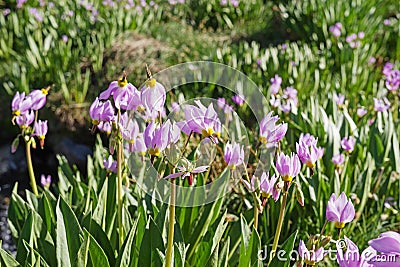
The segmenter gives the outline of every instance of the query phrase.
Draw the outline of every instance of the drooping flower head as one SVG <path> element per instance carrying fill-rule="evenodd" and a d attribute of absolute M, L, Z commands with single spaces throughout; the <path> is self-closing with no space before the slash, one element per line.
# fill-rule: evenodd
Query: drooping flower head
<path fill-rule="evenodd" d="M 355 215 L 355 211 L 354 206 L 351 201 L 352 200 L 347 198 L 343 191 L 338 198 L 336 196 L 333 192 L 328 202 L 326 210 L 326 214 L 327 220 L 335 223 L 335 227 L 340 229 L 344 228 L 345 224 L 350 222 L 354 219 Z"/>
<path fill-rule="evenodd" d="M 244 95 L 240 94 L 236 95 L 235 94 L 232 98 L 233 102 L 238 105 L 241 106 L 244 104 L 245 100 L 245 99 Z"/>
<path fill-rule="evenodd" d="M 230 169 L 236 169 L 236 167 L 242 165 L 244 161 L 244 149 L 243 145 L 241 146 L 237 143 L 231 144 L 228 142 L 225 146 L 224 157 L 225 161 Z"/>
<path fill-rule="evenodd" d="M 170 144 L 178 142 L 180 135 L 180 128 L 174 123 L 170 123 L 172 121 L 168 120 L 160 126 L 156 126 L 155 122 L 151 122 L 146 128 L 143 134 L 145 144 L 147 148 L 149 154 L 155 156 L 160 156 L 161 154 Z"/>
<path fill-rule="evenodd" d="M 336 165 L 334 166 L 339 166 L 343 164 L 344 162 L 345 156 L 342 154 L 337 154 L 332 157 L 332 162 Z"/>
<path fill-rule="evenodd" d="M 45 121 L 38 120 L 38 121 L 34 123 L 34 135 L 37 136 L 40 142 L 40 145 L 43 149 L 44 145 L 45 136 L 47 133 L 48 129 L 47 120 Z"/>
<path fill-rule="evenodd" d="M 144 141 L 143 134 L 139 134 L 136 139 L 136 140 L 133 145 L 132 151 L 129 152 L 136 152 L 143 156 L 146 154 L 147 149 L 146 145 Z"/>
<path fill-rule="evenodd" d="M 263 172 L 262 176 L 261 174 L 260 189 L 261 193 L 263 197 L 267 199 L 271 197 L 271 195 L 276 202 L 279 198 L 280 193 L 280 189 L 277 188 L 276 184 L 278 177 L 274 174 L 270 179 L 268 173 Z"/>
<path fill-rule="evenodd" d="M 104 159 L 103 162 L 104 168 L 109 172 L 117 173 L 117 161 L 113 159 L 112 155 L 109 155 L 109 157 Z"/>
<path fill-rule="evenodd" d="M 387 111 L 390 107 L 391 105 L 389 101 L 385 96 L 383 99 L 374 98 L 374 110 L 378 112 L 382 112 Z"/>
<path fill-rule="evenodd" d="M 286 155 L 281 152 L 278 156 L 277 159 L 276 164 L 276 168 L 278 172 L 281 176 L 284 182 L 292 182 L 293 178 L 297 176 L 300 172 L 301 164 L 298 155 L 297 155 L 293 153 L 290 155 L 292 156 Z"/>
<path fill-rule="evenodd" d="M 356 139 L 354 137 L 350 136 L 351 137 L 346 137 L 341 140 L 341 145 L 344 150 L 350 153 L 354 150 Z"/>
<path fill-rule="evenodd" d="M 259 139 L 262 144 L 266 144 L 268 148 L 269 147 L 273 147 L 285 136 L 287 129 L 288 125 L 286 123 L 282 123 L 278 125 L 276 125 L 277 120 L 278 122 L 279 117 L 277 116 L 272 116 L 273 112 L 270 112 L 266 117 L 261 120 L 260 125 L 260 135 Z"/>
<path fill-rule="evenodd" d="M 178 124 L 182 130 L 187 134 L 191 132 L 198 133 L 202 134 L 203 138 L 210 137 L 214 135 L 219 136 L 221 131 L 221 123 L 216 112 L 215 111 L 212 103 L 211 102 L 207 108 L 198 100 L 196 100 L 197 107 L 192 105 L 188 105 L 184 107 L 185 121 Z"/>
<path fill-rule="evenodd" d="M 367 108 L 366 110 L 365 107 L 361 107 L 357 108 L 357 116 L 360 118 L 367 114 L 368 110 L 367 112 Z"/>
<path fill-rule="evenodd" d="M 107 121 L 102 121 L 97 125 L 97 129 L 102 132 L 103 132 L 108 135 L 110 135 L 112 131 L 112 126 L 111 122 Z"/>
<path fill-rule="evenodd" d="M 313 136 L 309 134 L 303 134 L 303 132 L 300 136 L 299 141 L 300 142 L 296 143 L 296 147 L 297 153 L 302 163 L 307 165 L 307 167 L 312 168 L 314 168 L 316 164 L 317 160 L 318 160 L 323 157 L 322 156 L 324 151 L 322 147 L 317 147 L 317 139 Z"/>
<path fill-rule="evenodd" d="M 118 109 L 129 110 L 133 110 L 137 108 L 137 104 L 140 100 L 138 99 L 139 95 L 137 88 L 127 81 L 126 72 L 118 81 L 111 82 L 108 88 L 100 94 L 99 99 L 102 100 L 107 100 L 111 96 L 113 97 L 115 106 Z"/>
<path fill-rule="evenodd" d="M 166 98 L 166 91 L 163 85 L 156 81 L 156 79 L 152 77 L 150 72 L 148 68 L 147 67 L 148 79 L 145 83 L 145 86 L 141 89 L 140 94 L 141 102 L 144 107 L 148 112 L 150 114 L 157 114 L 163 110 Z"/>
<path fill-rule="evenodd" d="M 23 129 L 27 127 L 34 121 L 35 115 L 33 111 L 31 110 L 30 110 L 16 117 L 15 120 L 17 124 L 18 125 L 19 125 L 21 129 Z"/>
<path fill-rule="evenodd" d="M 308 249 L 303 241 L 304 240 L 300 240 L 298 251 L 300 256 L 305 262 L 308 265 L 313 266 L 317 263 L 323 260 L 324 256 L 324 249 L 325 248 L 321 247 L 316 250 L 310 250 Z"/>
<path fill-rule="evenodd" d="M 343 106 L 344 105 L 345 97 L 344 95 L 340 94 L 334 94 L 334 100 L 337 105 L 339 108 Z"/>
<path fill-rule="evenodd" d="M 99 98 L 96 98 L 94 102 L 92 104 L 89 111 L 90 116 L 92 120 L 92 124 L 95 126 L 99 125 L 100 122 L 105 121 L 105 122 L 109 122 L 114 119 L 115 116 L 114 109 L 110 101 L 108 100 L 105 102 L 99 101 Z"/>
<path fill-rule="evenodd" d="M 12 110 L 13 116 L 18 116 L 24 113 L 30 109 L 31 109 L 32 103 L 32 102 L 31 98 L 25 97 L 25 93 L 24 92 L 22 93 L 17 92 L 14 97 L 11 104 L 11 108 Z"/>
<path fill-rule="evenodd" d="M 270 81 L 271 83 L 271 88 L 270 86 L 271 94 L 274 95 L 278 93 L 282 83 L 282 78 L 280 76 L 276 74 L 273 78 L 272 77 Z"/>
<path fill-rule="evenodd" d="M 42 174 L 41 177 L 41 184 L 43 187 L 48 189 L 50 187 L 51 183 L 51 175 L 44 176 L 46 175 Z"/>
<path fill-rule="evenodd" d="M 33 90 L 28 96 L 30 99 L 31 97 L 31 109 L 34 110 L 38 110 L 42 108 L 45 104 L 46 102 L 46 98 L 50 89 L 50 87 L 49 87 L 38 90 Z"/>
<path fill-rule="evenodd" d="M 139 126 L 136 120 L 131 119 L 129 118 L 127 113 L 124 113 L 121 117 L 121 134 L 124 140 L 125 139 L 129 144 L 129 150 L 133 152 L 133 147 L 136 140 L 139 134 Z"/>

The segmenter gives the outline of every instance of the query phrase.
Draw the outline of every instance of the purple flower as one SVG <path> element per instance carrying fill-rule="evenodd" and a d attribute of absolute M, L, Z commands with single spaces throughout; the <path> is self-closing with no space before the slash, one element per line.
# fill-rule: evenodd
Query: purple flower
<path fill-rule="evenodd" d="M 395 91 L 399 88 L 400 82 L 400 71 L 396 69 L 397 70 L 391 70 L 387 76 L 386 75 L 386 80 L 385 84 L 387 89 L 390 91 Z"/>
<path fill-rule="evenodd" d="M 350 198 L 348 200 L 344 192 L 342 192 L 338 199 L 334 193 L 331 196 L 328 202 L 326 210 L 326 214 L 327 220 L 335 223 L 335 227 L 338 228 L 344 228 L 345 224 L 350 222 L 354 219 L 355 215 L 355 210 Z"/>
<path fill-rule="evenodd" d="M 3 16 L 5 16 L 5 17 L 11 13 L 11 10 L 8 8 L 7 8 L 3 10 Z"/>
<path fill-rule="evenodd" d="M 322 148 L 318 147 L 317 146 L 317 139 L 311 135 L 307 134 L 308 135 L 301 134 L 298 143 L 296 143 L 296 150 L 301 162 L 310 168 L 314 168 L 316 164 L 316 161 L 322 157 L 323 153 L 324 152 Z"/>
<path fill-rule="evenodd" d="M 103 164 L 105 169 L 109 172 L 112 172 L 117 173 L 117 161 L 113 159 L 112 155 L 108 155 L 110 156 L 108 158 L 103 160 Z"/>
<path fill-rule="evenodd" d="M 281 106 L 281 99 L 277 97 L 274 96 L 276 95 L 271 95 L 270 102 L 271 106 L 275 108 L 279 108 L 277 107 Z"/>
<path fill-rule="evenodd" d="M 92 104 L 89 111 L 90 116 L 92 119 L 92 123 L 95 127 L 96 126 L 102 121 L 108 121 L 108 122 L 114 119 L 115 115 L 114 113 L 114 109 L 110 101 L 108 100 L 104 102 L 99 101 L 99 98 L 96 98 L 94 102 Z"/>
<path fill-rule="evenodd" d="M 169 120 L 168 120 L 162 124 L 164 125 L 157 127 L 155 123 L 151 122 L 146 128 L 143 134 L 145 144 L 147 148 L 150 155 L 156 156 L 160 156 L 161 154 L 170 144 L 175 143 L 179 140 L 180 134 L 180 129 L 174 122 L 174 124 Z"/>
<path fill-rule="evenodd" d="M 179 103 L 175 102 L 172 102 L 171 104 L 171 108 L 172 112 L 176 112 L 180 111 L 180 107 Z"/>
<path fill-rule="evenodd" d="M 322 261 L 322 260 L 324 257 L 324 249 L 325 248 L 321 247 L 316 250 L 310 250 L 308 249 L 303 241 L 304 240 L 300 240 L 298 251 L 300 256 L 305 262 L 307 265 L 312 266 L 313 266 L 318 262 Z"/>
<path fill-rule="evenodd" d="M 228 0 L 221 0 L 220 3 L 221 6 L 226 6 L 228 4 Z"/>
<path fill-rule="evenodd" d="M 230 2 L 234 7 L 238 7 L 239 5 L 239 0 L 230 0 Z"/>
<path fill-rule="evenodd" d="M 345 156 L 342 154 L 337 154 L 332 157 L 332 162 L 337 166 L 342 165 L 344 162 Z"/>
<path fill-rule="evenodd" d="M 181 122 L 178 124 L 183 131 L 187 134 L 191 132 L 196 133 L 200 133 L 204 138 L 213 136 L 214 134 L 218 136 L 220 135 L 221 127 L 221 123 L 216 112 L 211 102 L 207 109 L 200 101 L 196 100 L 195 102 L 198 107 L 192 105 L 188 105 L 184 107 L 185 118 L 186 122 Z"/>
<path fill-rule="evenodd" d="M 341 34 L 342 24 L 339 22 L 335 23 L 334 25 L 330 26 L 329 30 L 332 34 L 335 37 L 339 37 Z"/>
<path fill-rule="evenodd" d="M 234 95 L 232 98 L 233 102 L 238 105 L 241 106 L 244 104 L 245 100 L 245 99 L 244 95 L 240 94 L 238 95 Z"/>
<path fill-rule="evenodd" d="M 34 135 L 37 136 L 40 142 L 40 145 L 43 149 L 44 145 L 44 142 L 45 136 L 47 133 L 48 129 L 47 120 L 45 121 L 38 120 L 38 121 L 34 123 Z"/>
<path fill-rule="evenodd" d="M 346 137 L 341 140 L 341 145 L 344 150 L 350 153 L 354 150 L 356 139 L 354 137 L 350 136 L 351 137 Z"/>
<path fill-rule="evenodd" d="M 35 17 L 38 22 L 39 20 L 39 22 L 43 21 L 43 16 L 38 9 L 34 8 L 29 8 L 29 13 Z"/>
<path fill-rule="evenodd" d="M 22 129 L 27 127 L 34 121 L 35 115 L 33 111 L 31 110 L 30 110 L 14 118 L 16 122 L 18 126 L 19 125 Z"/>
<path fill-rule="evenodd" d="M 400 267 L 400 234 L 392 231 L 382 233 L 378 238 L 369 241 L 368 243 L 372 248 L 381 253 L 379 256 L 381 257 L 385 255 L 387 259 L 390 255 L 390 257 L 395 259 L 395 261 L 377 261 L 373 259 L 369 262 L 375 266 L 380 267 Z"/>
<path fill-rule="evenodd" d="M 51 183 L 51 175 L 44 176 L 46 175 L 42 174 L 41 177 L 41 184 L 43 187 L 48 189 L 50 187 Z"/>
<path fill-rule="evenodd" d="M 376 63 L 376 58 L 374 57 L 370 57 L 368 60 L 368 64 L 370 64 L 371 65 Z"/>
<path fill-rule="evenodd" d="M 361 118 L 362 117 L 367 114 L 367 110 L 363 107 L 359 107 L 357 110 L 357 116 Z"/>
<path fill-rule="evenodd" d="M 380 99 L 374 98 L 374 110 L 378 112 L 382 112 L 387 111 L 390 107 L 391 106 L 390 103 L 386 97 L 382 98 L 384 99 Z"/>
<path fill-rule="evenodd" d="M 135 105 L 131 105 L 131 101 L 135 100 L 135 104 L 138 100 L 136 99 L 139 94 L 136 87 L 127 81 L 125 74 L 124 76 L 117 81 L 111 82 L 108 88 L 100 94 L 99 99 L 101 100 L 105 100 L 112 96 L 113 96 L 114 102 L 117 109 L 132 110 L 134 109 Z"/>
<path fill-rule="evenodd" d="M 287 155 L 284 155 L 282 152 L 278 155 L 276 163 L 276 168 L 278 172 L 282 177 L 283 181 L 288 182 L 292 182 L 293 178 L 297 176 L 300 172 L 301 164 L 298 155 L 292 153 L 291 156 Z"/>
<path fill-rule="evenodd" d="M 33 90 L 27 97 L 31 98 L 31 103 L 32 101 L 31 108 L 33 110 L 38 110 L 42 108 L 45 105 L 46 101 L 46 97 L 50 88 L 49 86 L 48 88 L 44 88 L 40 90 Z"/>
<path fill-rule="evenodd" d="M 129 118 L 127 113 L 124 113 L 121 117 L 121 134 L 124 140 L 125 139 L 129 144 L 129 151 L 133 151 L 134 149 L 134 144 L 139 134 L 139 126 L 135 119 L 131 119 Z"/>
<path fill-rule="evenodd" d="M 162 111 L 164 107 L 164 105 L 166 98 L 166 91 L 163 85 L 157 82 L 154 78 L 151 78 L 145 82 L 145 87 L 141 89 L 140 93 L 140 97 L 142 104 L 145 108 L 147 110 L 152 113 L 157 113 Z"/>
<path fill-rule="evenodd" d="M 358 35 L 357 35 L 359 39 L 363 39 L 365 37 L 365 33 L 363 32 L 359 32 Z"/>
<path fill-rule="evenodd" d="M 294 88 L 290 86 L 288 87 L 286 87 L 283 91 L 283 98 L 288 99 L 290 99 L 295 100 L 295 101 L 297 105 L 297 97 L 298 91 Z"/>
<path fill-rule="evenodd" d="M 383 68 L 382 73 L 386 76 L 388 76 L 393 69 L 393 67 L 394 67 L 392 63 L 388 62 L 386 62 Z"/>
<path fill-rule="evenodd" d="M 147 148 L 145 143 L 144 140 L 143 134 L 139 134 L 136 139 L 136 140 L 133 145 L 133 150 L 129 152 L 137 152 L 143 156 L 146 154 Z"/>
<path fill-rule="evenodd" d="M 363 251 L 361 255 L 357 246 L 357 245 L 345 236 L 344 239 L 346 243 L 346 248 L 344 248 L 340 245 L 337 245 L 337 261 L 340 267 L 373 267 L 373 265 L 368 264 L 367 261 L 373 254 L 376 254 L 370 247 Z"/>
<path fill-rule="evenodd" d="M 345 96 L 341 94 L 334 94 L 334 100 L 338 107 L 344 106 L 343 105 L 345 100 Z"/>
<path fill-rule="evenodd" d="M 234 143 L 233 145 L 229 143 L 228 142 L 225 146 L 224 157 L 225 161 L 230 169 L 234 169 L 244 163 L 244 147 L 239 145 L 238 143 Z"/>
<path fill-rule="evenodd" d="M 390 19 L 385 19 L 383 23 L 385 24 L 383 25 L 387 25 L 386 26 L 391 24 L 391 23 Z"/>
<path fill-rule="evenodd" d="M 226 104 L 226 99 L 224 98 L 218 98 L 217 101 L 217 105 L 220 109 L 224 109 L 224 108 Z"/>
<path fill-rule="evenodd" d="M 278 177 L 274 175 L 269 180 L 269 174 L 263 172 L 262 176 L 261 174 L 260 189 L 261 193 L 263 197 L 268 199 L 269 197 L 270 199 L 271 195 L 276 202 L 279 198 L 280 193 L 280 189 L 277 188 L 276 184 Z"/>
<path fill-rule="evenodd" d="M 14 116 L 18 116 L 24 113 L 31 108 L 32 102 L 31 98 L 25 97 L 25 93 L 21 93 L 17 92 L 14 97 L 11 104 L 11 108 Z"/>
<path fill-rule="evenodd" d="M 17 0 L 17 5 L 15 6 L 19 9 L 22 8 L 23 4 L 28 1 L 26 0 Z"/>
<path fill-rule="evenodd" d="M 282 83 L 282 78 L 278 75 L 276 74 L 273 79 L 272 77 L 270 81 L 271 83 L 270 91 L 272 95 L 274 95 L 278 93 Z"/>
<path fill-rule="evenodd" d="M 62 41 L 65 43 L 67 43 L 69 38 L 68 37 L 67 35 L 62 35 Z"/>
<path fill-rule="evenodd" d="M 278 142 L 285 136 L 288 126 L 286 123 L 282 123 L 278 125 L 276 125 L 277 120 L 278 122 L 279 117 L 277 116 L 272 116 L 273 112 L 270 112 L 267 116 L 262 119 L 260 123 L 260 135 L 259 140 L 262 144 L 266 144 L 268 146 L 266 147 L 271 147 L 276 146 L 277 142 Z"/>
<path fill-rule="evenodd" d="M 165 179 L 170 179 L 180 177 L 183 179 L 187 177 L 188 177 L 188 180 L 190 187 L 193 183 L 193 174 L 196 174 L 205 172 L 210 167 L 208 166 L 204 166 L 194 167 L 190 162 L 186 161 L 183 162 L 185 166 L 179 166 L 176 168 L 180 171 L 179 172 L 173 173 L 165 177 Z"/>
<path fill-rule="evenodd" d="M 111 122 L 107 121 L 102 121 L 97 125 L 97 129 L 102 132 L 107 133 L 105 134 L 110 135 L 112 131 L 112 127 Z"/>

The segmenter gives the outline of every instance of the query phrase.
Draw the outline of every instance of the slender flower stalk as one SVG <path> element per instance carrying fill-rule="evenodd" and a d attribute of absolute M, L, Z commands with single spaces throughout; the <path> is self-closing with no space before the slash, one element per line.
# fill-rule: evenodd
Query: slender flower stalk
<path fill-rule="evenodd" d="M 118 134 L 117 149 L 117 189 L 118 207 L 117 212 L 118 217 L 119 237 L 119 247 L 121 248 L 123 244 L 124 240 L 122 217 L 122 164 L 122 150 L 123 148 L 122 143 L 122 139 L 121 139 Z M 121 111 L 118 108 L 118 128 L 120 128 Z M 118 129 L 118 133 L 120 133 L 120 129 Z"/>
<path fill-rule="evenodd" d="M 31 149 L 30 151 L 31 145 L 31 140 L 27 141 L 26 142 L 26 151 L 27 165 L 30 179 L 30 183 L 32 188 L 33 193 L 37 196 L 39 195 L 36 183 L 35 175 L 33 169 L 32 161 L 31 156 Z"/>
<path fill-rule="evenodd" d="M 173 178 L 171 182 L 171 193 L 169 207 L 169 218 L 168 235 L 168 239 L 166 255 L 166 267 L 171 267 L 172 263 L 173 255 L 173 249 L 174 233 L 175 213 L 176 192 L 175 183 L 175 178 Z"/>
<path fill-rule="evenodd" d="M 286 207 L 287 198 L 288 194 L 288 187 L 289 183 L 287 182 L 286 181 L 283 192 L 282 200 L 279 217 L 277 227 L 275 234 L 274 240 L 272 248 L 272 252 L 270 260 L 270 262 L 275 254 L 278 244 L 281 231 L 283 223 Z"/>

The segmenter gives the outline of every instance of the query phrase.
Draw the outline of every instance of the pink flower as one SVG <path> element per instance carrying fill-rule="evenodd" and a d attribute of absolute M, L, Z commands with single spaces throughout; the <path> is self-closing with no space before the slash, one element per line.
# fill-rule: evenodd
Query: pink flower
<path fill-rule="evenodd" d="M 382 254 L 379 255 L 381 259 L 385 255 L 387 259 L 390 256 L 396 260 L 394 261 L 381 261 L 372 259 L 369 263 L 370 263 L 377 267 L 400 267 L 400 234 L 392 231 L 382 233 L 378 238 L 369 241 L 368 244 L 374 249 Z"/>
<path fill-rule="evenodd" d="M 262 144 L 266 144 L 267 147 L 272 147 L 276 146 L 279 141 L 284 137 L 287 131 L 288 126 L 286 123 L 282 123 L 277 125 L 276 124 L 279 118 L 278 116 L 272 116 L 273 112 L 270 112 L 267 116 L 262 119 L 260 123 L 260 128 L 259 133 L 260 135 L 259 140 Z"/>
<path fill-rule="evenodd" d="M 225 161 L 230 169 L 234 169 L 244 163 L 244 147 L 239 145 L 238 143 L 234 143 L 233 145 L 229 143 L 228 142 L 225 146 L 224 157 Z"/>
<path fill-rule="evenodd" d="M 34 123 L 34 135 L 38 137 L 38 140 L 39 138 L 41 148 L 45 147 L 44 146 L 44 142 L 45 136 L 47 134 L 48 128 L 47 124 L 47 120 L 45 121 L 38 120 L 38 121 Z"/>
<path fill-rule="evenodd" d="M 136 87 L 127 81 L 125 74 L 124 76 L 117 81 L 111 82 L 108 88 L 100 94 L 99 99 L 102 100 L 107 100 L 111 96 L 113 96 L 114 102 L 117 109 L 129 110 L 133 110 L 137 107 L 136 103 L 140 102 L 139 97 L 139 93 Z M 132 100 L 133 102 L 135 104 L 132 104 Z"/>
<path fill-rule="evenodd" d="M 298 251 L 300 256 L 305 262 L 308 265 L 314 266 L 316 263 L 322 261 L 322 260 L 324 257 L 324 249 L 325 248 L 321 247 L 316 250 L 310 250 L 308 249 L 303 241 L 304 240 L 300 240 Z"/>
<path fill-rule="evenodd" d="M 48 88 L 44 88 L 40 90 L 33 90 L 27 97 L 31 98 L 32 106 L 31 104 L 31 109 L 35 110 L 39 110 L 40 109 L 45 105 L 46 101 L 46 97 L 50 88 L 50 87 Z"/>
<path fill-rule="evenodd" d="M 345 156 L 342 154 L 337 154 L 332 157 L 332 162 L 337 166 L 342 165 L 344 162 Z"/>
<path fill-rule="evenodd" d="M 196 174 L 206 172 L 209 167 L 210 166 L 205 166 L 193 167 L 191 163 L 187 161 L 188 162 L 184 162 L 186 166 L 179 166 L 176 168 L 180 171 L 179 172 L 171 174 L 165 177 L 165 179 L 170 179 L 180 177 L 183 179 L 187 177 L 188 177 L 188 180 L 190 187 L 193 183 L 193 174 Z"/>
<path fill-rule="evenodd" d="M 245 99 L 244 95 L 238 94 L 240 95 L 234 95 L 232 98 L 233 102 L 238 105 L 241 106 L 244 104 L 245 100 Z"/>
<path fill-rule="evenodd" d="M 292 153 L 291 156 L 287 155 L 286 155 L 281 152 L 278 156 L 277 159 L 276 164 L 276 168 L 278 172 L 282 177 L 282 179 L 286 182 L 292 182 L 293 178 L 297 176 L 300 172 L 301 164 L 299 158 L 296 154 Z"/>
<path fill-rule="evenodd" d="M 382 112 L 387 111 L 390 107 L 391 106 L 390 103 L 386 97 L 382 98 L 384 99 L 380 99 L 374 98 L 374 110 L 378 112 Z"/>
<path fill-rule="evenodd" d="M 363 107 L 359 107 L 357 110 L 357 116 L 360 118 L 367 114 L 368 111 Z"/>
<path fill-rule="evenodd" d="M 43 187 L 48 189 L 50 187 L 51 183 L 51 175 L 44 176 L 46 175 L 42 174 L 41 177 L 41 184 Z"/>
<path fill-rule="evenodd" d="M 301 162 L 310 168 L 314 168 L 316 164 L 316 161 L 322 157 L 324 151 L 321 147 L 317 147 L 317 139 L 313 136 L 309 134 L 304 135 L 303 132 L 300 136 L 299 141 L 296 145 L 296 150 Z"/>
<path fill-rule="evenodd" d="M 282 78 L 278 75 L 277 74 L 270 80 L 271 84 L 270 91 L 272 95 L 274 95 L 278 93 L 282 83 Z"/>
<path fill-rule="evenodd" d="M 338 22 L 332 26 L 330 26 L 329 30 L 332 34 L 335 37 L 339 37 L 341 34 L 342 24 L 339 22 Z"/>
<path fill-rule="evenodd" d="M 140 93 L 140 97 L 142 104 L 146 110 L 148 110 L 149 113 L 158 115 L 159 112 L 162 112 L 165 103 L 166 97 L 166 91 L 163 85 L 157 82 L 154 78 L 151 78 L 145 83 L 145 87 L 141 89 Z"/>
<path fill-rule="evenodd" d="M 354 137 L 350 136 L 351 137 L 346 137 L 342 139 L 341 144 L 342 148 L 346 151 L 350 153 L 354 150 L 356 139 Z"/>
<path fill-rule="evenodd" d="M 103 160 L 103 164 L 105 169 L 109 172 L 117 173 L 117 161 L 113 159 L 112 155 L 108 155 L 110 156 L 108 158 Z"/>
<path fill-rule="evenodd" d="M 345 224 L 350 222 L 354 219 L 355 215 L 355 210 L 350 198 L 348 200 L 344 192 L 342 192 L 338 199 L 334 193 L 333 193 L 330 198 L 328 202 L 326 210 L 326 214 L 327 220 L 335 223 L 336 228 L 344 228 Z"/>

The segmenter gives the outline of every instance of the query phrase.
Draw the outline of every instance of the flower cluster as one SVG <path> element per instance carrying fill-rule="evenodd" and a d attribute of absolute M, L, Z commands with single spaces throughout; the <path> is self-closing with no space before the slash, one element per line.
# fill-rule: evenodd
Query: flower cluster
<path fill-rule="evenodd" d="M 47 120 L 45 121 L 38 120 L 37 116 L 37 112 L 44 106 L 46 102 L 46 98 L 49 91 L 50 87 L 39 90 L 34 90 L 27 95 L 17 92 L 14 97 L 11 104 L 11 108 L 13 116 L 12 122 L 17 124 L 20 128 L 23 136 L 28 136 L 28 140 L 32 142 L 31 136 L 35 136 L 39 139 L 41 148 L 42 147 L 43 149 L 45 137 L 48 131 Z M 11 150 L 14 152 L 16 148 L 14 145 Z"/>
<path fill-rule="evenodd" d="M 331 32 L 333 36 L 337 38 L 338 37 L 341 35 L 342 25 L 340 22 L 338 22 L 333 25 L 329 27 L 329 31 Z"/>
<path fill-rule="evenodd" d="M 394 65 L 388 62 L 384 65 L 383 72 L 385 78 L 385 82 L 386 88 L 390 91 L 396 91 L 399 89 L 400 83 L 400 72 L 398 69 L 394 69 Z"/>
<path fill-rule="evenodd" d="M 281 93 L 280 93 L 282 81 L 282 78 L 275 74 L 274 78 L 271 78 L 271 84 L 270 91 L 271 95 L 270 102 L 271 106 L 275 108 L 278 108 L 285 113 L 289 113 L 291 112 L 295 114 L 297 114 L 297 110 L 298 100 L 297 95 L 298 91 L 292 87 L 290 86 L 283 89 Z"/>
<path fill-rule="evenodd" d="M 361 46 L 361 41 L 364 37 L 365 36 L 364 32 L 358 32 L 357 34 L 353 33 L 346 37 L 346 41 L 350 46 L 352 48 L 356 48 Z"/>
<path fill-rule="evenodd" d="M 299 141 L 300 142 L 296 143 L 296 147 L 297 153 L 302 163 L 306 165 L 308 167 L 312 169 L 315 167 L 317 160 L 318 160 L 323 157 L 324 149 L 320 147 L 317 147 L 317 138 L 309 134 L 303 134 L 303 132 L 300 136 Z"/>

